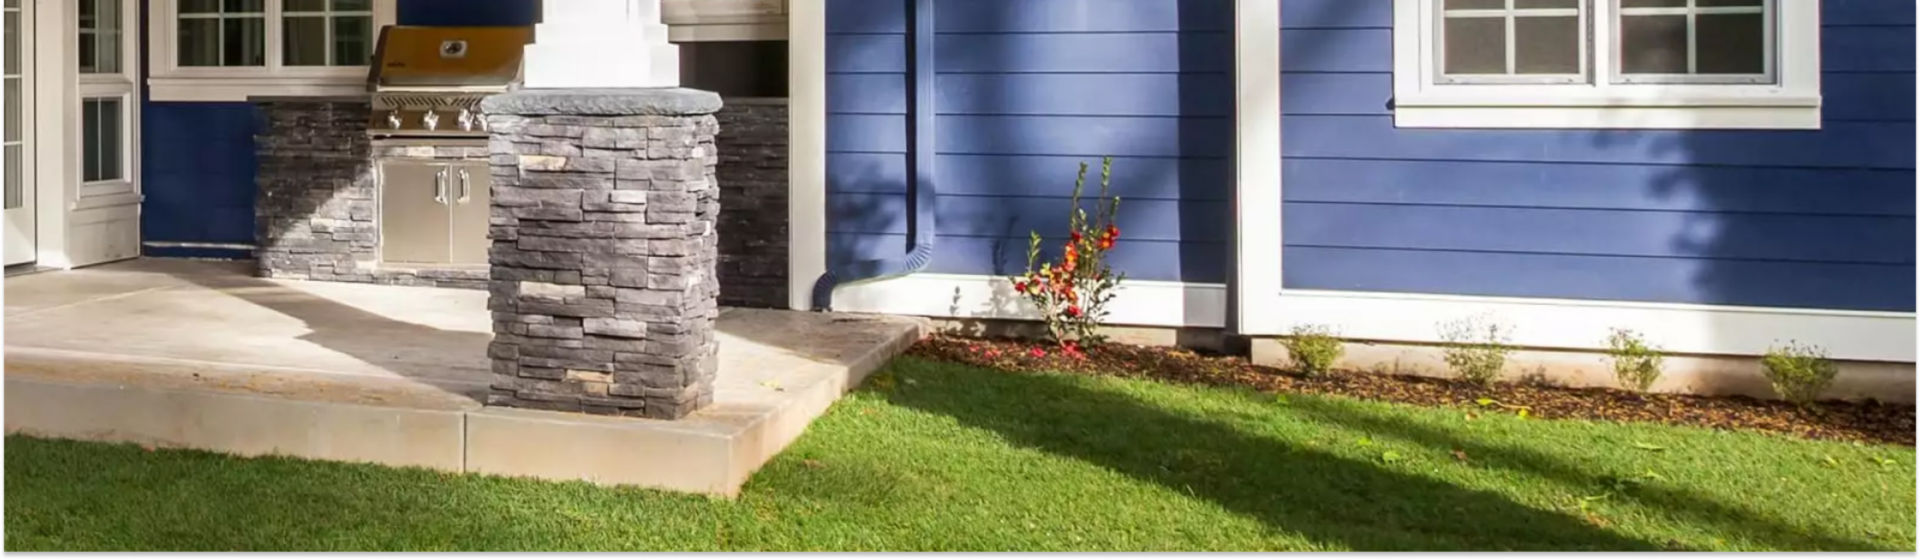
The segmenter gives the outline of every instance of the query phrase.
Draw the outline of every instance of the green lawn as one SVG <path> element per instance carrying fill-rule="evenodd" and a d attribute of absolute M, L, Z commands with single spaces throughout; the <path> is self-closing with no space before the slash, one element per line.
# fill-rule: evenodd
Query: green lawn
<path fill-rule="evenodd" d="M 214 454 L 8 437 L 5 455 L 6 548 L 13 550 L 64 549 L 888 549 L 1915 549 L 1915 454 L 1912 448 L 1810 441 L 1662 426 L 1542 420 L 1365 402 L 1080 376 L 1018 375 L 904 358 L 837 405 L 786 452 L 763 469 L 735 502 L 659 492 L 280 459 L 239 459 Z"/>

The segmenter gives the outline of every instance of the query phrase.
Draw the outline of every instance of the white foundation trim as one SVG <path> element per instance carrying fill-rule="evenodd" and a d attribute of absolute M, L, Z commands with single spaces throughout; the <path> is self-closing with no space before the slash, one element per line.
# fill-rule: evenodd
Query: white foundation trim
<path fill-rule="evenodd" d="M 1234 269 L 1234 329 L 1239 332 L 1259 331 L 1270 318 L 1259 312 L 1270 307 L 1281 288 L 1282 227 L 1280 217 L 1282 202 L 1281 144 L 1280 13 L 1279 3 L 1265 0 L 1237 0 L 1236 5 L 1236 158 L 1235 200 L 1236 230 L 1234 247 L 1237 263 Z"/>
<path fill-rule="evenodd" d="M 1041 317 L 1005 278 L 992 276 L 941 274 L 915 274 L 895 278 L 842 285 L 835 291 L 834 306 L 836 311 L 896 314 L 955 318 L 1037 320 Z M 1225 315 L 1227 291 L 1225 285 L 1129 280 L 1122 283 L 1110 305 L 1108 323 L 1117 325 L 1222 328 L 1227 324 Z"/>
<path fill-rule="evenodd" d="M 1603 349 L 1611 328 L 1638 330 L 1651 343 L 1673 353 L 1721 355 L 1761 355 L 1770 348 L 1790 340 L 1823 346 L 1834 359 L 1913 363 L 1915 359 L 1915 314 L 1905 313 L 1572 300 L 1295 290 L 1281 292 L 1276 306 L 1261 313 L 1272 318 L 1271 329 L 1259 334 L 1283 334 L 1294 325 L 1317 324 L 1332 326 L 1343 339 L 1438 343 L 1440 323 L 1471 317 L 1484 317 L 1513 327 L 1513 344 L 1526 347 L 1592 350 Z"/>
<path fill-rule="evenodd" d="M 790 309 L 810 310 L 813 283 L 827 271 L 826 192 L 826 0 L 791 0 L 789 6 L 789 139 L 788 288 Z"/>

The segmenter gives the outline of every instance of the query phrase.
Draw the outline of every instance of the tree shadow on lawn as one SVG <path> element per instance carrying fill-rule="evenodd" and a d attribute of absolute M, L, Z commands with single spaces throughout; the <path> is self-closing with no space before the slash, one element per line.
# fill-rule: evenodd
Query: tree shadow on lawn
<path fill-rule="evenodd" d="M 1608 478 L 1536 450 L 1516 446 L 1492 444 L 1450 430 L 1421 425 L 1406 420 L 1312 399 L 1297 399 L 1288 406 L 1313 419 L 1387 437 L 1401 439 L 1445 453 L 1461 450 L 1479 466 L 1506 470 L 1521 475 L 1546 477 L 1569 486 L 1599 490 L 1609 486 Z M 1885 546 L 1824 534 L 1759 515 L 1752 511 L 1677 489 L 1646 483 L 1614 496 L 1714 530 L 1718 534 L 1737 534 L 1769 547 L 1785 550 L 1812 548 L 1823 550 L 1883 550 Z"/>
<path fill-rule="evenodd" d="M 1497 494 L 1468 489 L 1248 433 L 1230 426 L 1182 415 L 1123 394 L 1084 387 L 1069 378 L 1049 375 L 983 374 L 965 367 L 921 368 L 911 375 L 919 384 L 895 386 L 887 395 L 894 404 L 951 417 L 963 424 L 990 430 L 1013 443 L 1100 465 L 1129 476 L 1212 501 L 1232 511 L 1258 519 L 1277 531 L 1297 534 L 1325 546 L 1367 550 L 1650 550 L 1661 546 L 1610 532 L 1567 515 L 1518 504 Z"/>

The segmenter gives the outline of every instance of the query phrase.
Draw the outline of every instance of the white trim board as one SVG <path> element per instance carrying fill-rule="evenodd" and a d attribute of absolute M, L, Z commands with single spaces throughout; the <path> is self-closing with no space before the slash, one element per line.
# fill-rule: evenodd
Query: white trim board
<path fill-rule="evenodd" d="M 1521 347 L 1601 351 L 1611 328 L 1633 328 L 1667 353 L 1754 356 L 1788 340 L 1820 345 L 1835 359 L 1910 363 L 1915 361 L 1915 315 L 1903 313 L 1517 298 L 1300 290 L 1286 290 L 1269 306 L 1250 309 L 1269 328 L 1246 335 L 1279 336 L 1295 325 L 1331 325 L 1345 339 L 1438 344 L 1441 323 L 1471 317 L 1485 317 L 1513 328 L 1511 343 Z M 999 276 L 916 274 L 848 285 L 835 290 L 835 310 L 968 319 L 1038 320 L 1038 313 Z M 1129 280 L 1123 283 L 1112 303 L 1111 325 L 1217 328 L 1226 326 L 1227 287 L 1219 284 Z"/>
<path fill-rule="evenodd" d="M 1320 324 L 1331 326 L 1346 339 L 1437 343 L 1440 323 L 1470 317 L 1487 317 L 1513 328 L 1513 344 L 1524 347 L 1594 350 L 1603 348 L 1611 328 L 1638 330 L 1650 343 L 1677 354 L 1760 355 L 1772 347 L 1790 340 L 1822 346 L 1836 359 L 1914 363 L 1915 359 L 1915 314 L 1903 313 L 1570 300 L 1297 290 L 1287 290 L 1278 297 L 1278 306 L 1264 313 L 1274 319 L 1264 334 L 1282 334 L 1295 325 Z"/>
<path fill-rule="evenodd" d="M 792 0 L 788 5 L 789 73 L 788 266 L 787 270 L 789 308 L 796 310 L 810 310 L 813 285 L 827 271 L 826 194 L 826 68 L 826 0 Z"/>
<path fill-rule="evenodd" d="M 1235 175 L 1234 194 L 1235 230 L 1233 250 L 1236 260 L 1232 282 L 1235 332 L 1254 332 L 1268 319 L 1261 311 L 1272 308 L 1274 294 L 1280 293 L 1282 276 L 1281 247 L 1283 231 L 1280 218 L 1282 206 L 1281 129 L 1281 23 L 1279 3 L 1265 0 L 1236 0 L 1235 49 Z"/>
<path fill-rule="evenodd" d="M 834 311 L 842 311 L 980 319 L 1037 320 L 1040 316 L 1023 297 L 1013 291 L 1005 277 L 927 273 L 844 285 L 835 291 Z M 1225 285 L 1129 280 L 1121 283 L 1111 304 L 1108 323 L 1118 325 L 1221 328 L 1225 326 L 1226 290 Z"/>

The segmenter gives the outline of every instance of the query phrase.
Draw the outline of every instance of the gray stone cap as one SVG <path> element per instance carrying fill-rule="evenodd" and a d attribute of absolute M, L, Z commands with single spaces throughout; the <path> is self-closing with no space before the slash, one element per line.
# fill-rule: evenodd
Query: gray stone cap
<path fill-rule="evenodd" d="M 482 112 L 493 115 L 690 116 L 712 114 L 722 107 L 722 99 L 716 92 L 676 87 L 672 88 L 593 88 L 571 89 L 521 89 L 487 97 L 481 104 Z"/>

